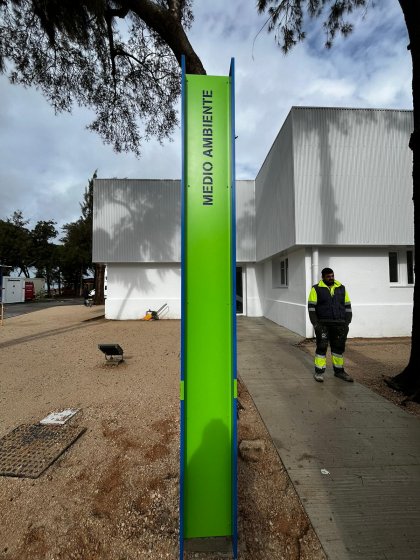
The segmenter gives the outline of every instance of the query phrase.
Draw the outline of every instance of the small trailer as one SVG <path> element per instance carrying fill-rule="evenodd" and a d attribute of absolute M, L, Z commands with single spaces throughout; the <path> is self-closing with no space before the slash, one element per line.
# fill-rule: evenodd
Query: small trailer
<path fill-rule="evenodd" d="M 15 278 L 4 276 L 3 278 L 2 301 L 3 304 L 18 303 L 25 302 L 25 288 L 26 278 Z"/>

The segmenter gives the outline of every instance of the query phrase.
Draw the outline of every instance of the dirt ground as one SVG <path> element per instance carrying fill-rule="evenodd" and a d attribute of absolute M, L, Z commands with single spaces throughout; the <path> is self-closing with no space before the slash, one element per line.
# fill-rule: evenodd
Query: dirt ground
<path fill-rule="evenodd" d="M 102 308 L 86 308 L 82 305 L 48 309 L 9 319 L 0 328 L 0 438 L 20 424 L 34 424 L 51 412 L 70 407 L 81 410 L 70 422 L 87 428 L 86 432 L 51 466 L 37 479 L 0 477 L 0 560 L 95 560 L 178 559 L 179 416 L 179 366 L 180 322 L 105 321 Z M 238 457 L 239 506 L 239 559 L 244 560 L 323 560 L 325 556 L 277 453 L 245 387 L 239 383 L 239 397 L 243 407 L 239 415 L 238 439 L 262 441 L 264 450 L 259 460 Z M 405 364 L 409 351 L 409 339 L 355 340 L 349 342 L 347 368 L 355 378 L 395 402 L 402 399 L 381 382 L 381 376 L 397 373 Z M 125 362 L 118 366 L 108 365 L 96 345 L 115 341 L 123 347 Z M 409 402 L 406 411 L 420 415 L 420 405 Z M 313 353 L 313 343 L 304 340 L 301 349 Z M 189 552 L 188 558 L 204 557 Z"/>

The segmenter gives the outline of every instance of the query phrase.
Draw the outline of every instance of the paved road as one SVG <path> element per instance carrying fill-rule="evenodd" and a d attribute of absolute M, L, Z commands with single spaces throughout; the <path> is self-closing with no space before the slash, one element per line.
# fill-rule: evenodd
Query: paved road
<path fill-rule="evenodd" d="M 80 305 L 84 302 L 82 298 L 71 298 L 67 299 L 63 298 L 58 300 L 49 300 L 30 302 L 20 303 L 4 304 L 4 317 L 5 319 L 51 307 L 67 305 Z"/>
<path fill-rule="evenodd" d="M 242 317 L 238 322 L 238 370 L 257 407 L 325 551 L 329 560 L 420 560 L 420 420 L 357 383 L 345 383 L 330 375 L 325 383 L 315 383 L 312 377 L 312 357 L 304 353 L 295 346 L 301 337 L 263 318 Z"/>

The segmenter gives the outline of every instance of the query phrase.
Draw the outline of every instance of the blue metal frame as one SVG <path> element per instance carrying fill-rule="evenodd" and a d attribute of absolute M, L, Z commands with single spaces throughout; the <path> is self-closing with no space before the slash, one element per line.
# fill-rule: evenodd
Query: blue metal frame
<path fill-rule="evenodd" d="M 231 81 L 231 166 L 231 232 L 232 254 L 232 288 L 233 292 L 232 321 L 232 338 L 233 342 L 232 357 L 232 383 L 237 385 L 237 335 L 236 312 L 236 199 L 235 146 L 235 61 L 232 57 L 229 74 Z M 232 447 L 232 540 L 233 556 L 235 560 L 237 559 L 238 540 L 237 521 L 237 512 L 238 508 L 237 497 L 237 399 L 234 395 L 232 406 L 232 426 L 233 430 Z"/>
<path fill-rule="evenodd" d="M 181 345 L 180 382 L 182 385 L 184 381 L 185 349 L 185 266 L 184 258 L 185 256 L 185 129 L 185 91 L 186 67 L 185 56 L 182 54 L 181 64 L 182 70 L 181 93 L 181 127 L 182 147 L 181 198 Z M 184 556 L 184 476 L 185 432 L 185 395 L 180 401 L 180 480 L 179 513 L 180 517 L 179 526 L 179 559 L 183 560 Z"/>

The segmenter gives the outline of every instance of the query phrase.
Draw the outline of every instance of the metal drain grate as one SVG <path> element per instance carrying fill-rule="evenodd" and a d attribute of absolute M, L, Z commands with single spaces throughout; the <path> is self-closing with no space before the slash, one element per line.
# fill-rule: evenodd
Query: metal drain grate
<path fill-rule="evenodd" d="M 86 428 L 70 425 L 58 426 L 60 427 L 45 425 L 35 424 L 33 425 L 20 425 L 0 440 L 0 475 L 33 478 L 37 478 L 81 435 L 85 432 Z"/>

